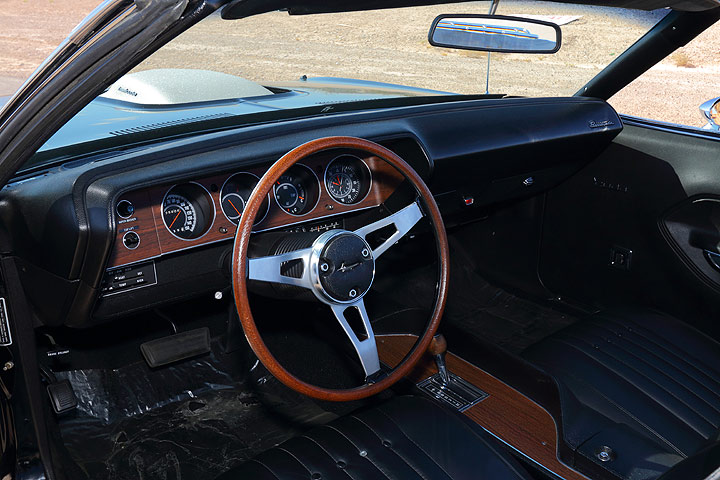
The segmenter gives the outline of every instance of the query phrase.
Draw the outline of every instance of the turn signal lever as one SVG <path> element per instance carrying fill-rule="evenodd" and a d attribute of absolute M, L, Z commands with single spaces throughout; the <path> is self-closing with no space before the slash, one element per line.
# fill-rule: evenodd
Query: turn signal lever
<path fill-rule="evenodd" d="M 447 350 L 447 342 L 445 338 L 442 334 L 438 334 L 433 337 L 427 351 L 433 356 L 437 366 L 440 378 L 443 384 L 447 385 L 449 382 L 449 375 L 447 369 L 445 358 Z"/>

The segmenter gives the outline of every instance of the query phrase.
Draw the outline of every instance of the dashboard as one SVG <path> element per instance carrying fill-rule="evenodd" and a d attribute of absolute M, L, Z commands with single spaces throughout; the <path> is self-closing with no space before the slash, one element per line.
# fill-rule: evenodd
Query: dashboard
<path fill-rule="evenodd" d="M 229 290 L 232 241 L 245 204 L 259 178 L 279 157 L 305 142 L 332 135 L 353 136 L 372 140 L 395 152 L 415 169 L 433 193 L 447 228 L 484 219 L 492 205 L 538 195 L 564 181 L 601 153 L 623 127 L 614 109 L 602 100 L 583 98 L 508 98 L 460 100 L 338 113 L 233 128 L 132 145 L 73 159 L 32 177 L 16 179 L 0 191 L 0 251 L 14 261 L 38 325 L 86 327 L 183 300 Z M 336 228 L 352 230 L 390 214 L 414 200 L 414 193 L 399 173 L 379 159 L 354 151 L 326 151 L 303 160 L 284 175 L 270 192 L 253 228 L 256 235 L 280 235 Z"/>

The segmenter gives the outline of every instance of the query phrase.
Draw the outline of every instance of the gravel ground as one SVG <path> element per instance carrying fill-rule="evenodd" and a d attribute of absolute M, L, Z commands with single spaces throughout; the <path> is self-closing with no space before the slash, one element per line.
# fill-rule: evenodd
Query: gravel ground
<path fill-rule="evenodd" d="M 346 77 L 382 81 L 463 93 L 483 92 L 485 87 L 486 53 L 433 48 L 427 42 L 427 28 L 438 13 L 486 13 L 490 2 L 472 2 L 461 4 L 390 10 L 294 17 L 279 11 L 231 23 L 212 16 L 171 43 L 147 61 L 141 68 L 180 67 L 206 68 L 230 73 L 261 82 L 279 82 L 298 79 L 301 75 Z M 504 14 L 534 13 L 539 14 L 582 15 L 580 19 L 563 27 L 563 48 L 555 55 L 492 54 L 490 92 L 520 95 L 571 95 L 638 38 L 665 13 L 628 11 L 619 16 L 610 9 L 535 1 L 503 0 L 497 13 Z M 610 100 L 620 112 L 697 126 L 704 124 L 696 108 L 705 100 L 720 95 L 720 25 L 716 25 L 690 44 L 663 62 Z M 95 5 L 98 0 L 75 0 L 65 3 L 49 0 L 0 0 L 0 95 L 10 93 Z"/>

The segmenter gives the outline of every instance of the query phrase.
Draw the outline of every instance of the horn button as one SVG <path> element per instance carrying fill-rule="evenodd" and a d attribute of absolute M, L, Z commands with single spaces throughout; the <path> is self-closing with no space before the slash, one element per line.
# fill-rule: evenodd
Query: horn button
<path fill-rule="evenodd" d="M 319 253 L 317 272 L 320 290 L 331 300 L 343 303 L 351 303 L 362 297 L 370 289 L 374 276 L 375 266 L 371 249 L 364 239 L 354 233 L 343 231 L 339 232 L 335 231 L 331 237 L 323 240 L 324 244 Z"/>

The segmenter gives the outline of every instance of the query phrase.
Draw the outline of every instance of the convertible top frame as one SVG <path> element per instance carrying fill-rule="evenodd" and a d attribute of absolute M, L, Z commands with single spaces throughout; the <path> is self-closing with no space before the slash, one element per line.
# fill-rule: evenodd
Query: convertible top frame
<path fill-rule="evenodd" d="M 660 61 L 677 49 L 685 45 L 720 19 L 720 6 L 710 11 L 696 12 L 684 12 L 674 11 L 670 13 L 618 57 L 584 86 L 574 95 L 608 99 Z"/>
<path fill-rule="evenodd" d="M 277 10 L 286 9 L 292 15 L 327 13 L 350 11 L 358 11 L 428 5 L 436 5 L 463 2 L 472 0 L 364 0 L 360 1 L 348 0 L 340 0 L 329 2 L 325 0 L 233 0 L 223 8 L 222 15 L 223 19 L 239 19 L 258 14 Z M 663 8 L 670 8 L 680 11 L 704 11 L 720 6 L 720 0 L 681 0 L 677 1 L 659 0 L 586 0 L 582 1 L 564 0 L 553 0 L 562 3 L 575 3 L 599 6 L 607 6 L 645 10 L 653 10 Z"/>

